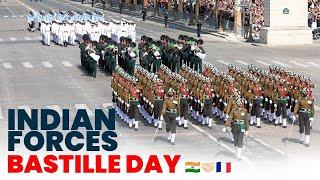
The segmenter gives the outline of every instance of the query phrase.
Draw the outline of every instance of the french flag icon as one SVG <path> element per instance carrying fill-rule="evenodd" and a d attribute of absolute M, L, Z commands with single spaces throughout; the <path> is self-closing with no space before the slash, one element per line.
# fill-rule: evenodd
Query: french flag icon
<path fill-rule="evenodd" d="M 216 162 L 216 170 L 217 174 L 218 172 L 229 173 L 231 172 L 231 162 Z"/>

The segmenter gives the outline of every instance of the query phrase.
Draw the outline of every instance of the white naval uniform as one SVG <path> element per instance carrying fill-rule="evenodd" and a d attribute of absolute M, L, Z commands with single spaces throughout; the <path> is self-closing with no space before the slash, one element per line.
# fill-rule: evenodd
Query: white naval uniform
<path fill-rule="evenodd" d="M 42 42 L 45 44 L 45 23 L 41 22 L 40 30 Z"/>
<path fill-rule="evenodd" d="M 132 39 L 133 42 L 137 41 L 136 40 L 136 29 L 135 31 L 136 27 L 136 24 L 131 25 L 133 24 L 129 25 L 128 30 L 129 37 Z"/>
<path fill-rule="evenodd" d="M 75 24 L 70 24 L 69 27 L 69 32 L 70 30 L 68 41 L 69 44 L 74 45 L 75 44 L 76 36 L 75 28 Z"/>
<path fill-rule="evenodd" d="M 64 25 L 63 23 L 61 31 L 62 33 L 62 44 L 64 42 L 68 42 L 68 38 L 70 33 L 70 30 L 69 25 Z"/>
<path fill-rule="evenodd" d="M 81 23 L 77 22 L 75 24 L 75 28 L 76 40 L 80 42 L 82 39 L 82 34 L 83 36 L 82 31 L 83 28 Z"/>
<path fill-rule="evenodd" d="M 95 41 L 99 42 L 99 41 L 101 34 L 101 27 L 97 26 L 95 26 L 95 33 L 94 38 L 95 36 Z"/>
<path fill-rule="evenodd" d="M 92 27 L 89 29 L 87 29 L 87 34 L 89 35 L 90 39 L 90 40 L 95 41 L 95 30 L 96 32 L 95 27 L 96 26 Z"/>
<path fill-rule="evenodd" d="M 50 32 L 51 25 L 49 24 L 42 24 L 41 27 L 41 29 L 43 25 L 44 26 L 43 30 L 44 32 L 43 31 L 44 35 L 44 42 L 45 44 L 50 46 L 51 38 L 51 30 Z"/>
<path fill-rule="evenodd" d="M 58 31 L 58 27 L 59 25 L 55 22 L 53 22 L 52 25 L 51 29 L 53 40 L 55 43 L 58 43 L 58 39 L 57 35 Z"/>

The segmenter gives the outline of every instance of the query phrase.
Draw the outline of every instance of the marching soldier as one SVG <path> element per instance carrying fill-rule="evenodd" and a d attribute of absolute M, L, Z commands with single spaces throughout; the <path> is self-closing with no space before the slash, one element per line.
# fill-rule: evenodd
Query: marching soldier
<path fill-rule="evenodd" d="M 136 43 L 133 42 L 129 45 L 131 46 L 127 49 L 128 57 L 127 68 L 128 72 L 130 75 L 134 75 L 136 61 L 137 55 Z"/>
<path fill-rule="evenodd" d="M 283 85 L 285 84 L 285 80 L 284 79 L 280 79 L 280 83 L 278 87 L 277 86 L 277 91 L 276 97 L 277 95 L 276 113 L 277 118 L 276 119 L 275 125 L 282 124 L 283 128 L 286 128 L 287 126 L 287 111 L 288 95 L 287 88 Z"/>
<path fill-rule="evenodd" d="M 118 49 L 117 44 L 116 42 L 110 39 L 110 41 L 109 43 L 105 49 L 105 58 L 106 66 L 105 66 L 107 74 L 111 75 L 115 70 L 116 64 L 116 57 L 118 53 Z"/>
<path fill-rule="evenodd" d="M 232 109 L 228 120 L 226 121 L 225 126 L 230 127 L 231 127 L 231 131 L 233 135 L 235 150 L 237 159 L 241 159 L 242 157 L 242 153 L 243 141 L 244 135 L 248 135 L 249 126 L 247 110 L 243 107 L 243 103 L 241 99 L 239 97 L 236 102 L 237 106 Z M 223 130 L 223 132 L 227 132 L 226 127 L 224 127 Z"/>
<path fill-rule="evenodd" d="M 148 56 L 148 44 L 143 44 L 142 47 L 139 52 L 140 54 L 139 59 L 140 57 L 140 66 L 145 69 L 147 70 L 148 68 L 149 60 L 150 56 Z"/>
<path fill-rule="evenodd" d="M 251 112 L 250 125 L 257 124 L 255 125 L 259 128 L 261 128 L 261 113 L 262 99 L 261 101 L 262 95 L 262 89 L 258 83 L 258 79 L 254 79 L 253 82 L 253 87 L 251 91 L 251 99 L 252 107 Z"/>
<path fill-rule="evenodd" d="M 208 78 L 206 78 L 205 81 L 203 93 L 204 93 L 202 97 L 203 115 L 203 119 L 202 124 L 208 124 L 208 127 L 211 128 L 212 128 L 212 111 L 213 99 L 213 95 L 212 90 L 210 86 L 210 79 Z"/>
<path fill-rule="evenodd" d="M 308 93 L 306 88 L 304 88 L 301 92 L 301 96 L 298 100 L 295 107 L 294 113 L 298 115 L 299 125 L 300 139 L 300 143 L 302 144 L 304 143 L 306 147 L 309 147 L 310 139 L 310 118 L 313 118 L 314 114 L 314 100 L 310 97 L 307 96 L 307 92 Z"/>
<path fill-rule="evenodd" d="M 161 119 L 162 121 L 163 117 L 166 123 L 166 131 L 168 134 L 168 141 L 173 145 L 175 145 L 176 125 L 176 120 L 179 110 L 179 105 L 178 98 L 177 100 L 174 96 L 174 90 L 171 88 L 170 88 L 166 97 L 165 98 L 163 106 Z"/>
<path fill-rule="evenodd" d="M 189 98 L 189 92 L 185 84 L 186 84 L 186 79 L 184 82 L 180 84 L 179 91 L 178 93 L 180 98 L 180 112 L 179 125 L 180 127 L 183 123 L 183 126 L 186 130 L 188 127 L 188 116 Z"/>
<path fill-rule="evenodd" d="M 199 39 L 198 41 L 197 39 L 196 46 L 194 48 L 194 57 L 193 55 L 194 61 L 193 59 L 194 63 L 194 70 L 200 73 L 202 73 L 202 62 L 206 56 L 206 54 L 202 46 L 203 44 L 203 40 Z"/>
<path fill-rule="evenodd" d="M 29 29 L 30 31 L 34 32 L 35 28 L 35 23 L 36 15 L 34 11 L 29 11 L 29 15 L 28 13 L 27 20 L 29 25 Z"/>
<path fill-rule="evenodd" d="M 97 68 L 97 63 L 100 57 L 97 53 L 98 53 L 97 44 L 97 43 L 95 40 L 93 43 L 92 41 L 92 46 L 89 46 L 88 51 L 87 50 L 89 57 L 88 55 L 88 59 L 87 61 L 89 64 L 89 68 L 88 75 L 91 74 L 92 74 L 93 77 L 96 78 Z"/>
<path fill-rule="evenodd" d="M 139 92 L 134 86 L 135 83 L 136 85 L 136 80 L 133 76 L 131 79 L 131 84 L 129 86 L 130 91 L 129 98 L 129 106 L 128 113 L 129 123 L 129 127 L 132 128 L 134 126 L 135 131 L 138 131 L 138 121 L 136 117 L 138 116 L 138 108 L 140 107 L 139 100 Z"/>

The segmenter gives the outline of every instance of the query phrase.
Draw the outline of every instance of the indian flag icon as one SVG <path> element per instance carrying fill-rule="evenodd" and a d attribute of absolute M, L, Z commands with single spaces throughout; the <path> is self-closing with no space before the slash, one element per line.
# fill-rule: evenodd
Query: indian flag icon
<path fill-rule="evenodd" d="M 200 162 L 185 162 L 185 172 L 188 173 L 186 172 L 195 173 L 199 173 L 200 171 Z"/>

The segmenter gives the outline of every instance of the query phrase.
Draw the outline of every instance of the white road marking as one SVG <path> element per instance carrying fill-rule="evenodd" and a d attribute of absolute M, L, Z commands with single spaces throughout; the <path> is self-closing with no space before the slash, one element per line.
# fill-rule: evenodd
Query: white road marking
<path fill-rule="evenodd" d="M 34 66 L 29 62 L 22 62 L 23 66 L 26 68 L 33 68 Z"/>
<path fill-rule="evenodd" d="M 4 39 L 0 38 L 0 42 L 4 41 L 2 40 Z"/>
<path fill-rule="evenodd" d="M 216 61 L 220 63 L 228 66 L 230 64 L 222 60 L 218 60 Z"/>
<path fill-rule="evenodd" d="M 303 67 L 307 68 L 305 67 L 310 67 L 304 64 L 302 64 L 298 62 L 294 61 L 291 61 L 289 62 L 297 66 Z"/>
<path fill-rule="evenodd" d="M 234 61 L 243 65 L 248 66 L 250 64 L 241 60 L 236 60 Z"/>
<path fill-rule="evenodd" d="M 11 42 L 12 41 L 16 41 L 17 39 L 14 37 L 10 37 Z"/>
<path fill-rule="evenodd" d="M 73 65 L 68 61 L 62 61 L 62 64 L 67 67 L 72 67 Z"/>
<path fill-rule="evenodd" d="M 58 111 L 59 116 L 62 117 L 62 110 L 59 105 L 50 105 L 46 106 L 47 109 L 51 109 L 56 111 L 57 113 Z"/>
<path fill-rule="evenodd" d="M 29 37 L 24 37 L 24 39 L 29 41 L 30 40 L 32 39 Z"/>
<path fill-rule="evenodd" d="M 266 66 L 270 66 L 271 65 L 263 61 L 257 60 L 255 60 L 256 62 Z"/>
<path fill-rule="evenodd" d="M 38 35 L 37 40 L 42 40 L 42 38 L 43 37 L 39 36 Z"/>
<path fill-rule="evenodd" d="M 108 117 L 109 109 L 109 108 L 113 108 L 113 103 L 102 103 L 103 108 L 106 110 L 107 114 Z"/>
<path fill-rule="evenodd" d="M 316 111 L 320 111 L 320 107 L 316 105 L 314 105 L 314 110 Z"/>
<path fill-rule="evenodd" d="M 45 66 L 47 68 L 52 68 L 53 66 L 50 62 L 44 61 L 46 62 L 42 62 L 43 66 Z"/>
<path fill-rule="evenodd" d="M 13 18 L 18 17 L 16 16 L 10 16 Z"/>
<path fill-rule="evenodd" d="M 216 143 L 220 145 L 224 148 L 231 152 L 232 153 L 234 153 L 234 149 L 225 144 L 221 142 L 219 142 L 219 140 L 201 128 L 191 123 L 190 124 L 190 125 L 200 132 L 207 136 L 210 139 Z M 249 166 L 250 168 L 254 168 L 254 166 L 252 162 L 246 157 L 243 154 L 242 159 L 242 160 L 246 161 L 246 162 Z"/>
<path fill-rule="evenodd" d="M 19 17 L 24 17 L 24 15 L 20 15 Z"/>
<path fill-rule="evenodd" d="M 284 67 L 289 67 L 289 65 L 278 61 L 272 61 L 272 62 Z"/>
<path fill-rule="evenodd" d="M 0 120 L 3 120 L 3 115 L 1 107 L 0 108 Z"/>
<path fill-rule="evenodd" d="M 18 106 L 18 109 L 24 109 L 30 118 L 31 116 L 31 108 L 29 106 L 23 105 L 22 106 Z"/>
<path fill-rule="evenodd" d="M 75 108 L 78 110 L 81 109 L 85 109 L 89 117 L 90 116 L 94 116 L 93 112 L 90 110 L 86 104 L 75 104 Z"/>
<path fill-rule="evenodd" d="M 102 103 L 103 109 L 104 107 L 106 111 L 107 110 L 112 107 L 113 107 L 113 103 Z"/>
<path fill-rule="evenodd" d="M 4 63 L 2 64 L 4 68 L 9 69 L 14 67 L 10 64 L 12 63 Z"/>
<path fill-rule="evenodd" d="M 281 154 L 284 156 L 286 156 L 286 153 L 268 144 L 264 142 L 259 139 L 258 139 L 255 137 L 249 135 L 248 138 L 249 136 L 252 140 L 253 139 L 259 143 L 271 149 L 272 149 Z"/>
<path fill-rule="evenodd" d="M 311 65 L 312 66 L 320 67 L 320 65 L 314 62 L 305 62 Z"/>
<path fill-rule="evenodd" d="M 2 16 L 5 18 L 10 17 L 8 16 Z"/>

